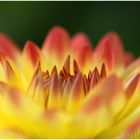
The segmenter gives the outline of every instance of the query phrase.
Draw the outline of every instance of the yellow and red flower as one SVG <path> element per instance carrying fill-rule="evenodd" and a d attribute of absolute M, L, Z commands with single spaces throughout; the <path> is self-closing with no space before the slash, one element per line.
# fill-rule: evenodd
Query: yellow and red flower
<path fill-rule="evenodd" d="M 0 138 L 132 138 L 139 137 L 140 123 L 140 58 L 134 60 L 131 54 L 125 52 L 121 40 L 117 34 L 113 32 L 107 33 L 99 42 L 96 48 L 94 50 L 90 41 L 84 33 L 79 33 L 70 39 L 70 37 L 66 30 L 60 27 L 54 27 L 48 34 L 41 49 L 34 43 L 30 41 L 27 41 L 22 52 L 13 41 L 4 34 L 0 34 Z"/>

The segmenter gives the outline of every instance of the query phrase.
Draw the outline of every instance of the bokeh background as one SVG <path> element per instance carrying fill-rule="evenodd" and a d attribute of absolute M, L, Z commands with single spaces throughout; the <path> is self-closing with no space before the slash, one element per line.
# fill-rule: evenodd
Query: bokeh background
<path fill-rule="evenodd" d="M 69 32 L 71 36 L 78 31 L 85 32 L 89 37 L 93 43 L 94 47 L 102 36 L 109 31 L 114 31 L 118 33 L 121 37 L 123 41 L 126 50 L 133 52 L 136 56 L 140 56 L 140 2 L 0 2 L 0 32 L 3 32 L 7 34 L 19 45 L 23 47 L 26 40 L 31 40 L 41 46 L 46 35 L 50 28 L 56 25 L 64 26 Z"/>

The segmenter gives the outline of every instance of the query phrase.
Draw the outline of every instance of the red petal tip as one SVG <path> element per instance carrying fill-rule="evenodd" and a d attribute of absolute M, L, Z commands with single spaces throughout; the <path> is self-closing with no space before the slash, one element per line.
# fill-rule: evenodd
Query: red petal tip
<path fill-rule="evenodd" d="M 38 62 L 40 58 L 40 51 L 37 45 L 34 43 L 30 41 L 27 41 L 24 48 L 23 53 L 25 56 L 29 57 L 29 58 L 34 66 L 35 64 L 36 66 L 37 61 Z"/>
<path fill-rule="evenodd" d="M 53 28 L 49 31 L 49 32 L 44 42 L 42 49 L 46 52 L 50 51 L 49 52 L 49 53 L 53 51 L 55 51 L 55 54 L 56 52 L 59 56 L 64 53 L 64 50 L 68 47 L 69 41 L 69 36 L 67 32 L 64 28 L 57 26 Z"/>
<path fill-rule="evenodd" d="M 9 57 L 13 59 L 14 61 L 16 58 L 16 57 L 20 52 L 17 45 L 12 41 L 9 37 L 2 33 L 0 33 L 0 52 L 1 52 L 5 54 Z"/>

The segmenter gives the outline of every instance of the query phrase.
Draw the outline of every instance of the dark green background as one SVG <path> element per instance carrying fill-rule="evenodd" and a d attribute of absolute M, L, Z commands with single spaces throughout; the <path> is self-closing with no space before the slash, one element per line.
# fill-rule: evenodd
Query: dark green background
<path fill-rule="evenodd" d="M 116 31 L 121 37 L 124 43 L 125 49 L 132 52 L 138 57 L 140 54 L 140 2 L 0 2 L 0 31 L 7 34 L 22 47 L 27 40 L 31 40 L 36 42 L 40 47 L 49 29 L 55 25 L 60 25 L 66 28 L 70 33 L 72 35 L 78 31 L 82 31 L 86 33 L 90 38 L 95 46 L 103 34 L 109 31 Z"/>

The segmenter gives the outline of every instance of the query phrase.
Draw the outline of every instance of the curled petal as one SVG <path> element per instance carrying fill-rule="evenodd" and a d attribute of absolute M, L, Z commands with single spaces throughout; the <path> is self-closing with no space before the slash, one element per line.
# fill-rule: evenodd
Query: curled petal
<path fill-rule="evenodd" d="M 139 74 L 136 74 L 134 75 L 129 79 L 127 83 L 129 85 L 125 85 L 126 91 L 126 97 L 129 99 L 127 104 L 121 113 L 120 115 L 119 113 L 118 120 L 119 120 L 127 116 L 132 112 L 139 106 L 140 102 L 140 95 L 139 93 L 140 89 L 140 85 Z"/>
<path fill-rule="evenodd" d="M 137 59 L 133 62 L 126 68 L 125 67 L 125 71 L 126 72 L 122 73 L 121 78 L 122 81 L 126 81 L 124 80 L 131 76 L 135 74 L 138 74 L 140 70 L 140 58 Z"/>
<path fill-rule="evenodd" d="M 136 89 L 140 78 L 140 74 L 137 74 L 132 77 L 127 80 L 129 81 L 125 81 L 125 85 L 126 83 L 125 88 L 126 92 L 125 90 L 126 94 L 126 97 L 129 98 L 132 96 L 132 93 L 133 95 Z"/>

